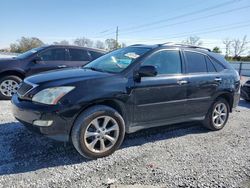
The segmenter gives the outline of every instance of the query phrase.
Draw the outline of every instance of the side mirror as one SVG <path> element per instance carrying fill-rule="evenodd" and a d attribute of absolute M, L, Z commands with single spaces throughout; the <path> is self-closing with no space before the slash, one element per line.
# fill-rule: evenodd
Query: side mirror
<path fill-rule="evenodd" d="M 155 66 L 147 65 L 145 66 L 141 66 L 138 72 L 139 77 L 153 77 L 157 75 L 157 71 Z"/>
<path fill-rule="evenodd" d="M 39 63 L 37 62 L 42 61 L 42 58 L 38 56 L 36 56 L 33 60 L 34 63 Z"/>

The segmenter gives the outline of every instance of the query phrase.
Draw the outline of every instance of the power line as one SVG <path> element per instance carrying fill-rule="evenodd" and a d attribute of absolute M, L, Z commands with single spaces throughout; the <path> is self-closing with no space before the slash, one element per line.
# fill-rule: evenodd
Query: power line
<path fill-rule="evenodd" d="M 112 35 L 116 33 L 116 30 L 115 32 L 113 28 L 113 31 L 108 33 L 105 33 L 98 35 L 95 37 L 93 38 L 98 38 L 106 36 Z"/>
<path fill-rule="evenodd" d="M 250 20 L 246 20 L 248 21 L 239 22 L 228 25 L 229 24 L 223 25 L 222 25 L 215 27 L 205 28 L 199 31 L 198 32 L 198 33 L 203 32 L 208 32 L 208 30 L 211 30 L 223 28 L 230 26 L 230 27 L 239 25 L 247 23 L 250 23 Z M 187 32 L 182 32 L 184 33 L 174 34 L 171 36 L 179 36 L 183 35 L 186 36 L 187 34 Z M 196 35 L 197 33 L 197 31 L 192 31 L 194 32 L 189 32 L 189 35 Z"/>
<path fill-rule="evenodd" d="M 227 30 L 229 29 L 242 28 L 250 26 L 250 22 L 247 24 L 245 24 L 237 26 L 231 26 L 226 28 L 220 29 L 210 30 L 212 31 L 197 32 L 192 33 L 191 35 L 198 35 L 210 33 L 214 33 L 214 32 Z M 182 34 L 184 35 L 181 35 L 173 37 L 171 38 L 176 38 L 183 37 L 187 36 L 187 34 Z"/>
<path fill-rule="evenodd" d="M 159 29 L 171 26 L 175 26 L 176 25 L 188 23 L 194 21 L 205 19 L 216 16 L 226 14 L 237 11 L 249 8 L 250 6 L 249 4 L 249 6 L 245 6 L 237 8 L 232 9 L 217 13 L 203 16 L 201 17 L 196 18 L 187 20 L 185 21 L 177 22 L 172 24 L 162 25 L 164 26 L 159 26 L 148 29 L 147 30 L 147 31 L 156 30 L 154 29 Z M 145 31 L 145 29 L 140 29 L 136 31 L 125 32 L 125 34 L 129 34 L 134 33 Z M 124 31 L 119 32 L 124 34 Z"/>
<path fill-rule="evenodd" d="M 167 38 L 170 39 L 185 37 L 192 35 L 197 35 L 213 33 L 215 32 L 228 30 L 244 28 L 244 27 L 248 27 L 250 26 L 250 22 L 247 22 L 247 24 L 243 24 L 239 25 L 239 23 L 237 24 L 232 24 L 235 26 L 230 25 L 229 27 L 223 28 L 219 27 L 220 28 L 222 29 L 217 29 L 219 28 L 215 29 L 213 27 L 212 31 L 211 29 L 208 31 L 203 31 L 203 30 L 198 32 L 186 33 L 169 36 Z M 154 41 L 162 40 L 166 39 L 166 36 L 165 38 L 151 38 L 143 40 L 138 40 L 133 42 L 145 42 L 151 40 L 156 40 Z M 225 27 L 224 25 L 223 27 Z"/>
<path fill-rule="evenodd" d="M 215 9 L 235 3 L 240 1 L 242 0 L 229 0 L 231 1 L 227 1 L 223 3 L 221 3 L 216 5 L 201 9 L 200 10 L 187 13 L 179 15 L 180 16 L 176 16 L 169 18 L 157 21 L 151 22 L 146 24 L 136 25 L 138 26 L 129 27 L 121 30 L 123 30 L 124 31 L 138 29 L 140 27 L 145 27 L 155 25 L 163 22 L 167 22 L 181 18 L 197 14 L 201 13 Z"/>
<path fill-rule="evenodd" d="M 103 35 L 98 35 L 97 38 L 99 37 L 106 36 L 117 33 L 114 31 L 112 31 L 111 30 L 114 30 L 114 28 L 110 28 L 108 29 L 103 31 L 96 34 L 101 34 Z M 172 12 L 178 11 L 182 9 L 187 9 L 185 8 L 197 5 L 197 2 L 193 3 L 190 4 L 189 2 L 189 5 L 185 6 L 186 7 L 179 8 L 175 10 L 169 11 Z M 106 33 L 108 32 L 108 30 L 109 32 L 110 30 L 112 32 Z M 197 0 L 200 1 L 205 1 L 203 0 Z"/>
<path fill-rule="evenodd" d="M 109 29 L 104 30 L 98 33 L 102 34 L 105 33 L 106 33 L 112 30 L 113 30 L 113 28 L 109 28 Z"/>
<path fill-rule="evenodd" d="M 139 25 L 122 29 L 122 32 L 126 31 L 135 30 L 139 28 L 142 28 L 155 25 L 160 23 L 167 22 L 178 19 L 180 18 L 189 16 L 201 13 L 208 11 L 210 11 L 214 9 L 216 9 L 220 7 L 226 6 L 230 4 L 232 4 L 243 0 L 231 0 L 223 3 L 218 4 L 213 6 L 198 10 L 199 11 L 195 11 L 187 13 L 177 16 L 166 19 L 161 20 L 144 24 Z M 108 36 L 112 34 L 113 34 L 117 33 L 113 31 L 114 32 L 106 33 L 103 35 L 97 37 L 97 38 L 100 37 Z"/>

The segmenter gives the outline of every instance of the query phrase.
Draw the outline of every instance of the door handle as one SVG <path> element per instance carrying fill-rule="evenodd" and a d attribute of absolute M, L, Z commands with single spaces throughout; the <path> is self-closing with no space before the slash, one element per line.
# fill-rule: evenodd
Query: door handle
<path fill-rule="evenodd" d="M 59 65 L 56 67 L 61 68 L 66 68 L 68 66 L 64 65 Z"/>
<path fill-rule="evenodd" d="M 188 81 L 186 80 L 179 80 L 176 82 L 180 85 L 183 85 L 188 83 Z"/>
<path fill-rule="evenodd" d="M 217 82 L 223 81 L 222 80 L 222 78 L 218 77 L 217 76 L 214 80 Z"/>

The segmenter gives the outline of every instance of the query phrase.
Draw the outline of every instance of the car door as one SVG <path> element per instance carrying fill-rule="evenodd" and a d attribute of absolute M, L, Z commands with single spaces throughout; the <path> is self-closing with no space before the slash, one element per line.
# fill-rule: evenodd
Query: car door
<path fill-rule="evenodd" d="M 65 65 L 65 61 L 66 53 L 65 48 L 61 48 L 57 47 L 59 48 L 50 48 L 39 53 L 34 59 L 26 74 L 27 76 L 42 72 L 51 70 L 63 68 L 67 67 L 67 65 Z"/>
<path fill-rule="evenodd" d="M 156 67 L 158 74 L 154 77 L 142 77 L 140 82 L 135 82 L 133 93 L 134 97 L 134 122 L 136 123 L 153 122 L 173 119 L 180 118 L 186 114 L 185 108 L 187 87 L 186 86 L 186 77 L 182 73 L 182 64 L 181 55 L 179 50 L 167 50 L 165 49 L 154 53 L 147 58 L 142 62 L 141 66 L 148 65 L 152 65 Z"/>
<path fill-rule="evenodd" d="M 89 50 L 81 49 L 69 48 L 69 60 L 70 66 L 77 67 L 81 67 L 86 64 L 90 61 L 90 55 L 88 51 Z"/>
<path fill-rule="evenodd" d="M 189 82 L 187 90 L 187 109 L 190 116 L 204 116 L 206 113 L 212 102 L 212 98 L 221 83 L 222 79 L 217 72 L 214 66 L 207 55 L 200 52 L 197 52 L 185 50 L 184 53 L 186 66 L 186 70 L 188 77 L 188 82 Z"/>

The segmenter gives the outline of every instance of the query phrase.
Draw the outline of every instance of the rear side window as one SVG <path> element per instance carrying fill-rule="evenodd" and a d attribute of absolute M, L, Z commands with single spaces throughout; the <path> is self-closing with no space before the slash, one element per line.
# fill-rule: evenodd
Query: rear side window
<path fill-rule="evenodd" d="M 93 51 L 89 51 L 90 54 L 92 58 L 92 60 L 96 59 L 105 54 L 103 53 Z"/>
<path fill-rule="evenodd" d="M 182 72 L 181 67 L 181 60 L 179 51 L 173 50 L 162 50 L 164 51 L 157 52 L 145 60 L 142 65 L 150 65 L 155 66 L 159 75 L 164 74 L 179 74 Z"/>
<path fill-rule="evenodd" d="M 200 73 L 207 72 L 207 68 L 205 58 L 205 56 L 199 53 L 185 51 L 185 55 L 187 60 L 187 72 L 190 73 Z"/>
<path fill-rule="evenodd" d="M 222 64 L 213 59 L 211 59 L 213 64 L 214 65 L 217 72 L 220 72 L 224 70 L 225 68 Z"/>
<path fill-rule="evenodd" d="M 213 64 L 210 59 L 206 56 L 207 68 L 208 72 L 216 72 L 216 70 Z"/>
<path fill-rule="evenodd" d="M 42 61 L 64 61 L 65 59 L 65 49 L 61 48 L 57 48 L 59 49 L 50 49 L 39 55 L 41 57 Z"/>
<path fill-rule="evenodd" d="M 86 50 L 76 49 L 69 49 L 70 61 L 89 61 L 89 55 L 87 51 Z"/>

